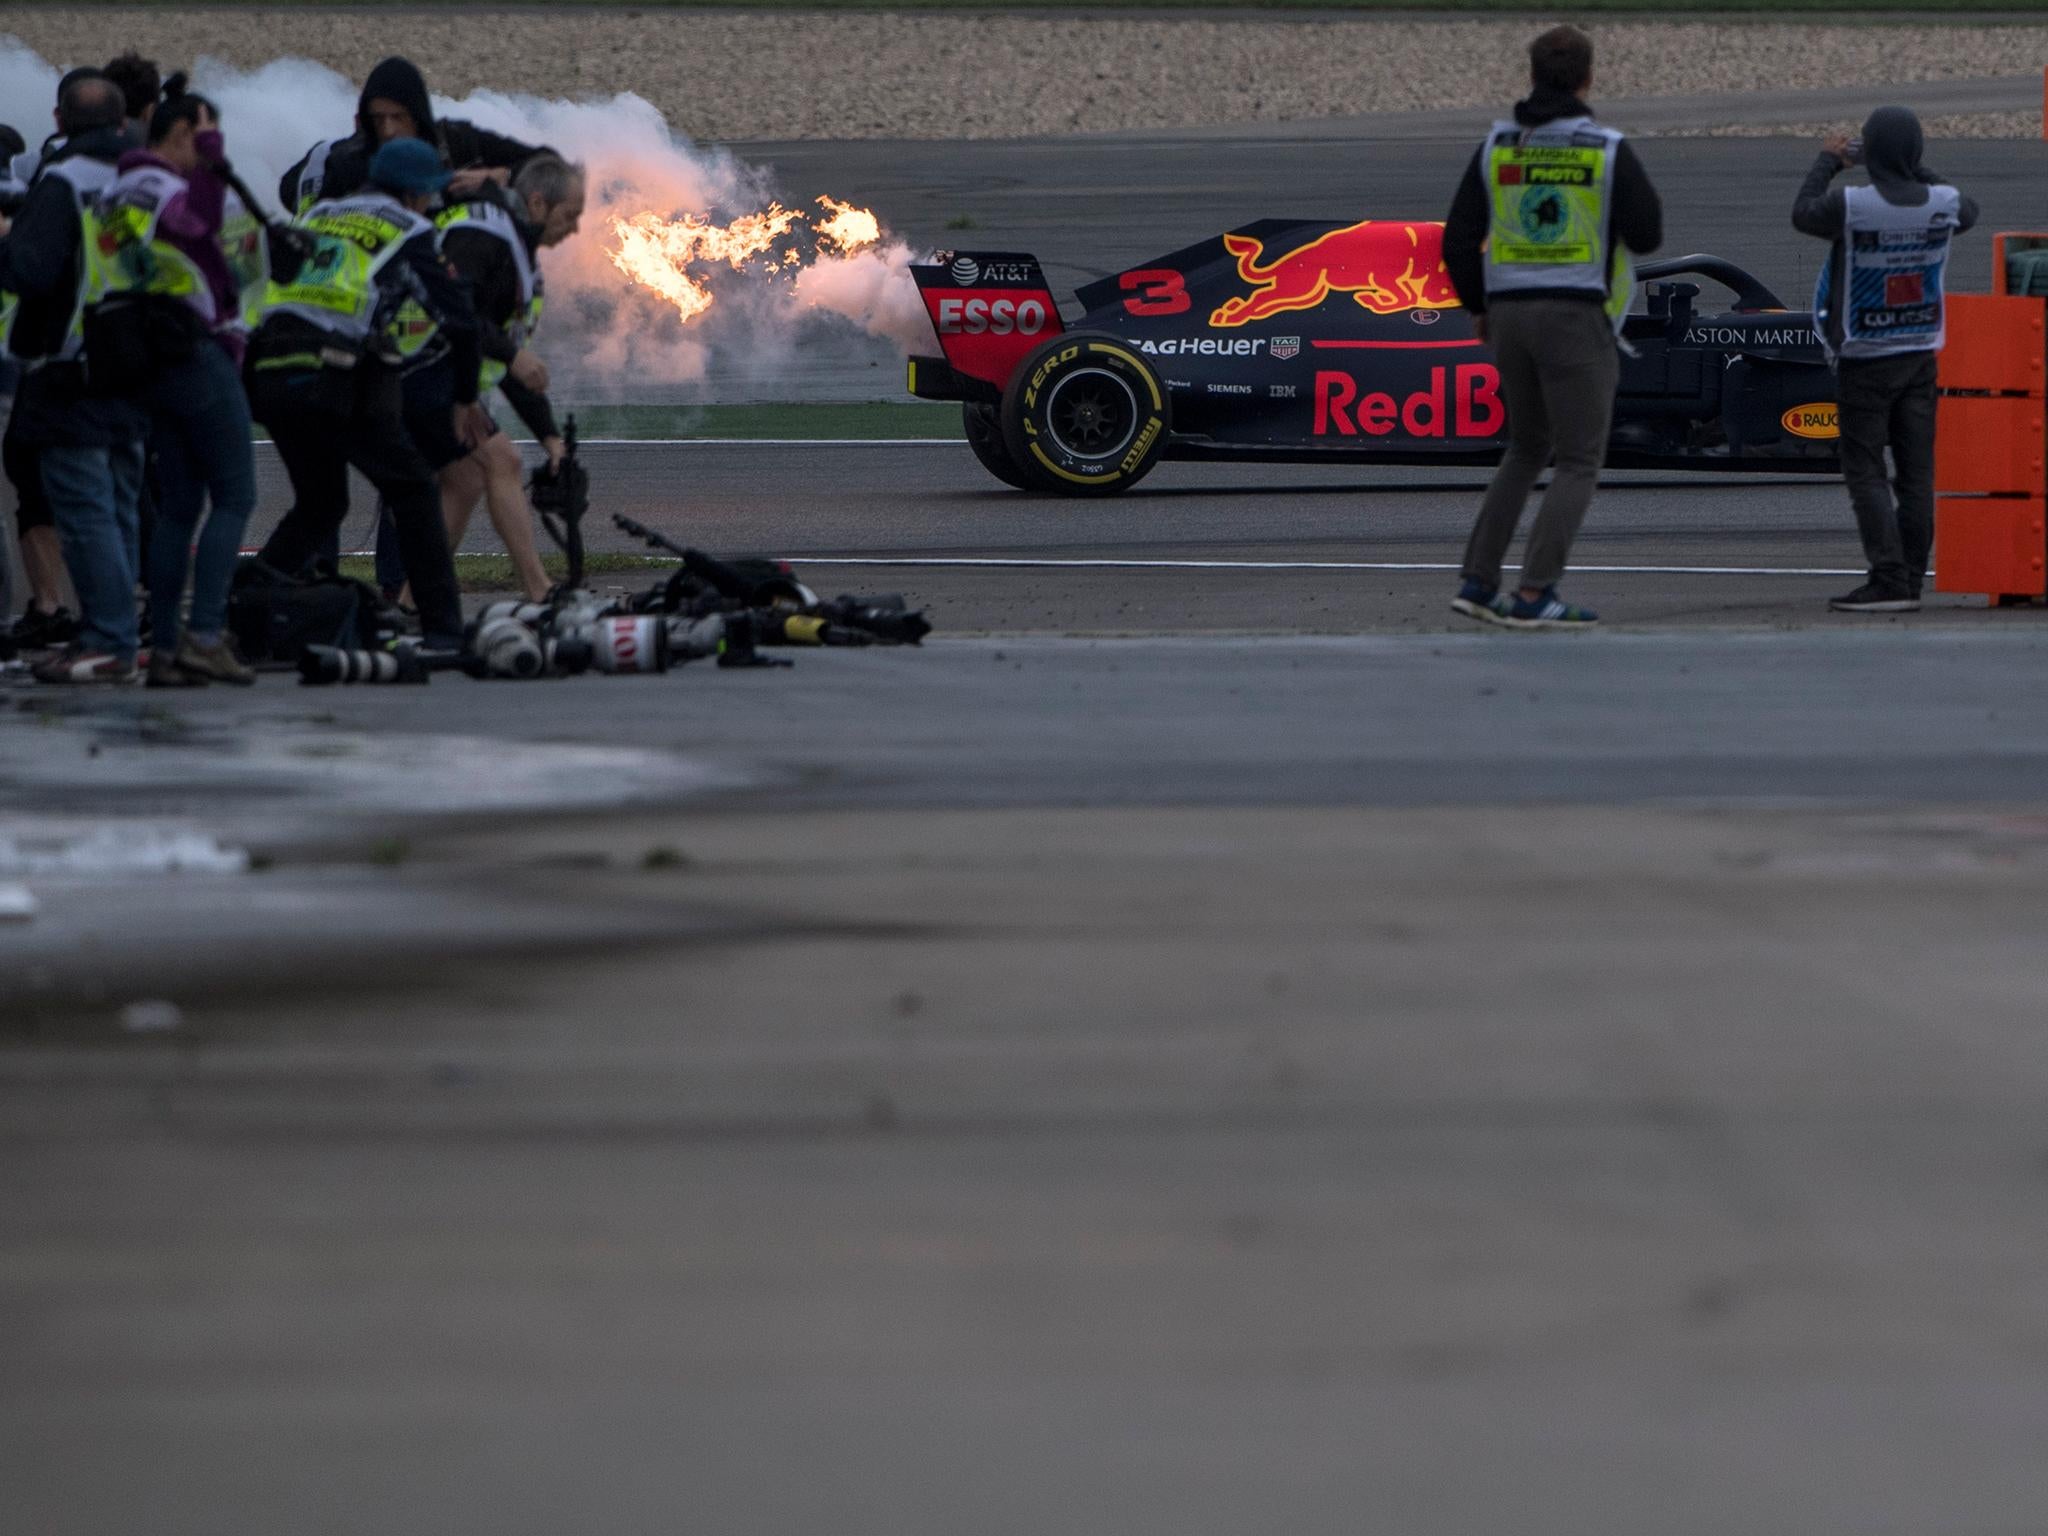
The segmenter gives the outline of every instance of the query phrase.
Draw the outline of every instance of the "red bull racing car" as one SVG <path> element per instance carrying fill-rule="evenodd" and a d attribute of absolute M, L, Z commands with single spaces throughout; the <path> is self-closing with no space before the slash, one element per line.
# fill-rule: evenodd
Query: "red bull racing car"
<path fill-rule="evenodd" d="M 1441 224 L 1398 221 L 1331 222 L 1264 220 L 1081 287 L 1078 316 L 1069 324 L 1030 254 L 950 251 L 912 268 L 943 355 L 910 360 L 912 394 L 962 402 L 969 445 L 995 477 L 1022 489 L 1078 495 L 1117 494 L 1139 481 L 1161 458 L 1291 462 L 1485 463 L 1499 455 L 1506 423 L 1495 363 L 1457 300 L 1441 257 Z M 1609 463 L 1612 467 L 1835 472 L 1835 389 L 1807 313 L 1788 311 L 1764 285 L 1731 262 L 1696 254 L 1641 266 L 1646 309 L 1629 317 Z M 1699 281 L 1727 290 L 1726 307 L 1701 310 Z"/>

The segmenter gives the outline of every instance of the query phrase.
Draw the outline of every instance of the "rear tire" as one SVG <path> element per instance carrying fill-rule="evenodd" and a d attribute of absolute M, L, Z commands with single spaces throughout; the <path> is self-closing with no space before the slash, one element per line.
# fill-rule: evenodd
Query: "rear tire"
<path fill-rule="evenodd" d="M 963 403 L 962 412 L 966 440 L 980 464 L 998 479 L 1015 488 L 1029 490 L 1039 489 L 1022 467 L 1011 455 L 1003 436 L 997 408 L 985 403 L 970 401 Z"/>
<path fill-rule="evenodd" d="M 1008 453 L 1037 488 L 1069 496 L 1120 495 L 1158 463 L 1170 433 L 1170 401 L 1161 381 L 1136 350 L 1118 337 L 1078 332 L 1053 338 L 1028 355 L 1016 371 L 999 413 Z"/>

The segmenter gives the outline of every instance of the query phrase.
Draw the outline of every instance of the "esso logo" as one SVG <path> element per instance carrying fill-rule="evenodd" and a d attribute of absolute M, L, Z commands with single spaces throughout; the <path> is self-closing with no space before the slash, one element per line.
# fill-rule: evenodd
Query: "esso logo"
<path fill-rule="evenodd" d="M 938 327 L 941 334 L 982 334 L 1035 336 L 1045 329 L 1048 317 L 1048 307 L 1038 299 L 1023 300 L 946 297 L 938 300 Z"/>

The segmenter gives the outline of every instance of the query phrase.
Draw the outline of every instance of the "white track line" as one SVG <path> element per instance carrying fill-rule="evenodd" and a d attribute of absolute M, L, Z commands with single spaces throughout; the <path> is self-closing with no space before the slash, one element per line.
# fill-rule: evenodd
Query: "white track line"
<path fill-rule="evenodd" d="M 1462 568 L 1454 562 L 1259 561 L 931 557 L 836 557 L 786 556 L 792 565 L 943 567 L 1165 569 L 1214 570 L 1297 570 L 1407 572 L 1455 572 Z M 1863 569 L 1704 566 L 1587 565 L 1573 563 L 1570 570 L 1581 573 L 1618 574 L 1845 577 L 1867 575 Z M 1519 570 L 1516 564 L 1505 568 Z"/>
<path fill-rule="evenodd" d="M 579 439 L 579 446 L 736 446 L 815 447 L 915 446 L 921 445 L 966 447 L 965 438 L 910 438 L 856 439 L 698 437 L 665 439 Z M 517 445 L 533 446 L 532 440 L 513 440 Z"/>
<path fill-rule="evenodd" d="M 922 445 L 966 447 L 965 439 L 951 438 L 818 439 L 700 437 L 661 439 L 579 439 L 579 447 L 718 446 L 833 447 L 900 446 L 918 446 Z M 515 446 L 538 446 L 534 440 L 511 439 Z M 258 439 L 258 446 L 275 447 L 271 439 Z"/>
<path fill-rule="evenodd" d="M 1456 562 L 1255 561 L 1015 558 L 993 557 L 821 557 L 798 555 L 777 557 L 794 566 L 1083 569 L 1119 569 L 1273 571 L 1454 572 L 1463 568 Z M 1585 574 L 1846 577 L 1868 575 L 1864 569 L 1826 568 L 1617 565 L 1573 565 L 1571 571 Z M 488 552 L 457 552 L 456 559 L 505 558 Z M 676 564 L 672 558 L 653 553 L 645 557 L 650 565 Z M 345 557 L 372 557 L 373 548 L 341 552 Z M 1520 570 L 1520 565 L 1509 563 L 1504 570 Z M 259 552 L 252 548 L 244 548 L 244 556 Z"/>

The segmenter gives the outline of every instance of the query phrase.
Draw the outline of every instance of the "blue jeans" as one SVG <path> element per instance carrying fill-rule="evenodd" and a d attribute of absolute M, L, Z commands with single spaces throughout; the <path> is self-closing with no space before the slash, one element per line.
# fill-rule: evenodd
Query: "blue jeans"
<path fill-rule="evenodd" d="M 157 454 L 161 496 L 146 562 L 153 646 L 159 652 L 175 652 L 179 634 L 179 610 L 189 566 L 192 575 L 191 632 L 216 638 L 225 627 L 228 593 L 256 496 L 249 407 L 236 369 L 221 348 L 207 341 L 190 360 L 159 374 L 151 390 L 152 440 Z M 209 493 L 212 505 L 198 540 L 196 565 L 192 561 L 193 538 Z"/>
<path fill-rule="evenodd" d="M 138 647 L 138 620 L 135 596 L 139 501 L 143 477 L 144 444 L 140 439 L 95 447 L 44 446 L 39 454 L 44 488 L 58 533 L 64 559 L 81 603 L 80 646 L 86 650 L 107 652 L 132 663 Z"/>

